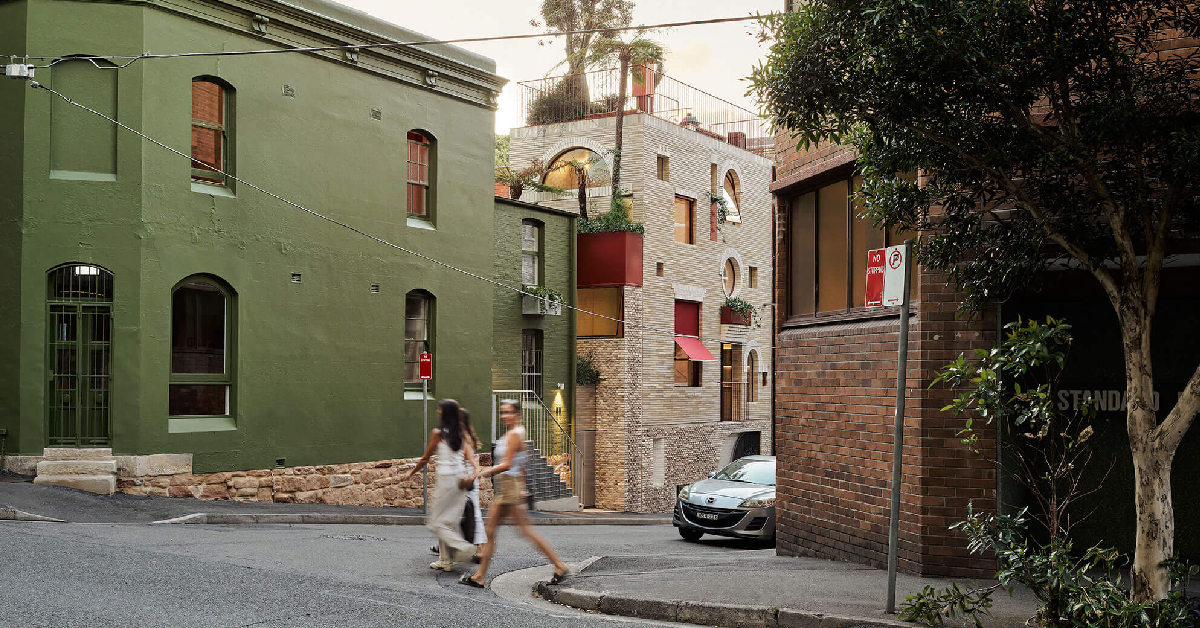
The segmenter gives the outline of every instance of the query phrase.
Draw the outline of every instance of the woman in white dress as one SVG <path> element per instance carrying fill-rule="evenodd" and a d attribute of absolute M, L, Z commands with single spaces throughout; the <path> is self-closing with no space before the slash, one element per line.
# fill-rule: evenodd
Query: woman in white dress
<path fill-rule="evenodd" d="M 427 464 L 433 453 L 437 452 L 436 484 L 431 507 L 428 512 L 426 525 L 439 540 L 439 560 L 430 564 L 430 568 L 452 572 L 454 562 L 468 562 L 475 554 L 475 545 L 462 537 L 461 519 L 469 486 L 461 487 L 459 480 L 469 476 L 477 467 L 472 446 L 464 437 L 461 424 L 459 403 L 449 398 L 440 402 L 438 407 L 439 427 L 431 432 L 429 443 L 423 455 L 404 477 L 406 481 Z"/>

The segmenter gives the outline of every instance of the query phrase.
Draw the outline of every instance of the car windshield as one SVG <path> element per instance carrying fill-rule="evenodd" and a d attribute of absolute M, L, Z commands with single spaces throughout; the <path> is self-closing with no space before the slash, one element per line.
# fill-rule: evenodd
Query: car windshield
<path fill-rule="evenodd" d="M 776 482 L 775 474 L 776 466 L 774 460 L 749 459 L 743 458 L 729 464 L 714 476 L 714 479 L 753 483 L 774 486 Z"/>

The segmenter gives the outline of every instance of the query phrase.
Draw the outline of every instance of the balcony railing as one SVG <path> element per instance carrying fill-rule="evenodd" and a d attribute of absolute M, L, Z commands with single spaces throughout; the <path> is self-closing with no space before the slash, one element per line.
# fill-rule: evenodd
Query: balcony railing
<path fill-rule="evenodd" d="M 645 113 L 712 138 L 769 158 L 773 157 L 774 141 L 767 121 L 751 111 L 646 67 L 634 65 L 627 78 L 627 96 L 623 104 L 619 102 L 620 73 L 618 69 L 606 69 L 529 81 L 519 83 L 526 126 L 533 126 L 614 116 L 622 104 L 627 113 Z"/>

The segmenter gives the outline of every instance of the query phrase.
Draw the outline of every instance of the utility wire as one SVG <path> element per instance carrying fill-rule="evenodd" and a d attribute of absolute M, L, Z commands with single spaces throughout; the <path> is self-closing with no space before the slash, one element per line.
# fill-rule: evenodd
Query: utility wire
<path fill-rule="evenodd" d="M 436 265 L 520 294 L 543 300 L 541 296 L 487 277 L 485 277 L 396 244 L 308 208 L 222 170 L 213 168 L 215 172 L 288 205 L 369 239 L 427 261 Z M 193 162 L 192 157 L 113 118 L 73 100 L 59 92 L 36 81 L 30 81 L 31 89 L 43 89 L 70 104 L 85 110 L 168 151 Z M 674 330 L 666 330 L 641 324 L 628 322 L 623 319 L 606 316 L 585 310 L 559 302 L 560 307 L 580 313 L 615 322 L 662 335 L 687 337 L 721 343 L 721 339 L 675 333 Z"/>
<path fill-rule="evenodd" d="M 594 34 L 635 30 L 653 30 L 667 28 L 757 20 L 762 19 L 762 15 L 743 16 L 637 26 L 529 34 L 419 41 L 295 48 L 283 48 L 243 51 L 223 51 L 128 55 L 86 55 L 66 57 L 36 56 L 16 56 L 26 59 L 51 60 L 50 64 L 34 67 L 47 69 L 60 62 L 70 60 L 87 60 L 97 67 L 103 69 L 122 69 L 139 60 L 190 57 L 236 56 L 305 52 L 352 51 L 368 49 L 379 49 L 511 40 L 583 34 Z M 109 61 L 126 60 L 123 64 L 108 66 L 97 64 L 97 60 Z"/>

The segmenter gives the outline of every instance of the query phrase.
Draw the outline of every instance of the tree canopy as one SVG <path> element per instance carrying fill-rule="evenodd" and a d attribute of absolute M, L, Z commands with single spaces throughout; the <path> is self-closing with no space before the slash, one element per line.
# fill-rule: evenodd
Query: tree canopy
<path fill-rule="evenodd" d="M 1135 468 L 1138 521 L 1133 585 L 1140 599 L 1162 598 L 1166 589 L 1166 572 L 1158 563 L 1172 553 L 1173 513 L 1170 501 L 1170 465 L 1180 441 L 1200 409 L 1200 368 L 1191 378 L 1175 407 L 1160 424 L 1154 413 L 1150 336 L 1165 259 L 1196 248 L 1200 235 L 1197 183 L 1200 177 L 1200 7 L 1187 0 L 809 0 L 792 13 L 764 18 L 764 38 L 773 41 L 768 58 L 752 72 L 752 88 L 778 127 L 792 130 L 801 146 L 829 140 L 853 147 L 864 179 L 865 215 L 876 224 L 900 231 L 921 230 L 917 258 L 924 267 L 943 271 L 964 291 L 966 309 L 976 309 L 1020 291 L 1054 263 L 1064 263 L 1090 272 L 1104 289 L 1121 325 L 1129 403 L 1127 420 Z"/>

